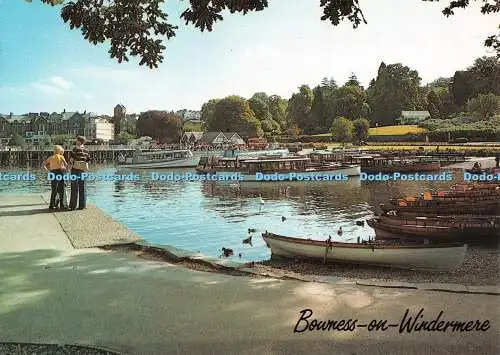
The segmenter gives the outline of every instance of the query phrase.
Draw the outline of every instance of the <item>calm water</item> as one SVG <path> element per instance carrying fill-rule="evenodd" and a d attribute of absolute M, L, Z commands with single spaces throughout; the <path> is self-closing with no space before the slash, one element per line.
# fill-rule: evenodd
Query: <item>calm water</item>
<path fill-rule="evenodd" d="M 193 250 L 217 258 L 222 247 L 233 248 L 237 261 L 240 252 L 244 261 L 269 259 L 270 253 L 259 233 L 266 230 L 280 234 L 325 240 L 330 234 L 334 240 L 353 242 L 359 237 L 366 239 L 375 235 L 369 226 L 357 226 L 355 222 L 372 217 L 379 203 L 386 202 L 388 198 L 424 191 L 429 188 L 447 187 L 459 181 L 460 175 L 456 173 L 456 180 L 449 182 L 393 182 L 389 184 L 382 182 L 361 182 L 357 177 L 345 182 L 319 182 L 243 183 L 239 186 L 228 183 L 150 181 L 148 173 L 137 171 L 142 177 L 140 182 L 88 182 L 88 200 L 151 243 L 171 245 L 179 248 Z M 0 195 L 27 192 L 41 193 L 51 191 L 45 173 L 35 172 L 37 180 L 33 182 L 18 182 L 0 181 Z M 253 247 L 243 245 L 242 240 L 248 237 L 248 228 L 257 229 L 253 236 Z M 113 173 L 117 170 L 112 167 L 100 167 L 97 173 Z M 337 236 L 337 231 L 342 226 L 343 236 Z M 190 169 L 182 169 L 175 172 L 186 172 Z M 265 204 L 260 204 L 261 196 Z M 282 216 L 286 218 L 283 223 Z"/>

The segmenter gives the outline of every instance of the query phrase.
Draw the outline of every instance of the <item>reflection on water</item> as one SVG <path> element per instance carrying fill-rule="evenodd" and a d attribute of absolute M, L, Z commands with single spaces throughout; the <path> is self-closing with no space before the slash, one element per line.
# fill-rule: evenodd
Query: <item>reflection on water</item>
<path fill-rule="evenodd" d="M 245 182 L 239 184 L 231 183 L 150 181 L 148 171 L 137 171 L 142 180 L 136 182 L 106 181 L 88 183 L 88 195 L 90 201 L 151 243 L 173 245 L 179 248 L 194 250 L 215 257 L 219 256 L 222 247 L 232 248 L 236 259 L 242 254 L 242 260 L 260 260 L 269 258 L 269 251 L 259 234 L 267 230 L 279 234 L 325 240 L 330 234 L 334 240 L 355 242 L 358 237 L 366 239 L 375 235 L 370 227 L 357 225 L 356 221 L 369 219 L 377 210 L 377 206 L 392 197 L 404 196 L 428 189 L 445 188 L 456 182 L 391 182 L 361 182 L 357 177 L 345 182 L 277 182 L 273 183 Z M 0 199 L 2 193 L 49 192 L 50 186 L 44 173 L 36 172 L 38 179 L 34 181 L 0 181 Z M 242 240 L 248 237 L 248 228 L 257 229 L 253 236 L 253 247 L 242 244 Z M 114 168 L 106 167 L 99 169 L 98 174 L 116 173 Z M 337 231 L 342 226 L 343 236 L 337 236 Z M 457 180 L 460 175 L 456 173 Z"/>

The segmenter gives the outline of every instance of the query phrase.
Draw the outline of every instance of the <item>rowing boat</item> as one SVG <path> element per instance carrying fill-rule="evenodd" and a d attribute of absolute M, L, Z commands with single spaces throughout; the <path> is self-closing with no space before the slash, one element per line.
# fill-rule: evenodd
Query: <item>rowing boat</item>
<path fill-rule="evenodd" d="M 429 244 L 396 244 L 376 242 L 362 243 L 350 243 L 334 242 L 329 240 L 323 241 L 283 236 L 266 232 L 261 235 L 271 250 L 272 257 L 280 257 L 298 259 L 324 260 L 322 261 L 384 266 L 407 269 L 420 269 L 440 271 L 453 270 L 460 266 L 464 259 L 467 248 L 466 244 L 433 245 Z"/>
<path fill-rule="evenodd" d="M 390 216 L 384 215 L 368 220 L 367 224 L 375 230 L 375 240 L 416 240 L 418 241 L 429 240 L 441 242 L 474 241 L 479 241 L 483 243 L 494 242 L 500 234 L 500 227 L 498 215 L 492 218 L 478 217 L 479 216 L 470 217 L 460 216 L 460 218 L 442 217 L 426 217 Z"/>

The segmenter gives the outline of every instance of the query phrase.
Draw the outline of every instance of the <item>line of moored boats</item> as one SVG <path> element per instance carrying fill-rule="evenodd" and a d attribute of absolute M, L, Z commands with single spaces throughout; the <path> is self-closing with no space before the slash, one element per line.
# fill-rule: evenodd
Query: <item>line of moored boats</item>
<path fill-rule="evenodd" d="M 419 196 L 413 196 L 397 199 L 392 199 L 388 205 L 381 205 L 382 213 L 366 223 L 376 231 L 374 240 L 355 243 L 332 242 L 330 238 L 325 241 L 286 237 L 266 232 L 263 237 L 274 256 L 289 258 L 306 259 L 386 266 L 399 268 L 426 269 L 443 271 L 456 269 L 463 263 L 469 243 L 498 244 L 500 233 L 500 184 L 494 183 L 454 185 L 450 190 L 433 193 L 427 192 Z"/>
<path fill-rule="evenodd" d="M 375 230 L 375 239 L 356 243 L 345 243 L 328 240 L 322 241 L 284 236 L 267 232 L 262 235 L 273 257 L 279 257 L 378 265 L 394 267 L 439 270 L 453 270 L 463 262 L 470 242 L 497 243 L 500 232 L 500 184 L 496 183 L 455 185 L 447 191 L 429 192 L 416 196 L 392 199 L 385 204 L 380 205 L 381 213 L 366 223 Z M 336 174 L 346 176 L 359 176 L 361 172 L 372 173 L 417 172 L 438 171 L 446 162 L 435 156 L 419 156 L 401 158 L 365 154 L 359 151 L 317 151 L 313 150 L 291 153 L 285 150 L 253 151 L 213 151 L 209 154 L 194 154 L 189 150 L 136 151 L 133 157 L 123 157 L 119 162 L 119 167 L 144 169 L 161 168 L 194 168 L 200 174 L 234 172 L 241 173 L 246 181 L 255 180 L 257 173 L 268 174 L 272 173 L 328 174 Z M 476 166 L 468 172 L 480 174 L 484 172 Z"/>

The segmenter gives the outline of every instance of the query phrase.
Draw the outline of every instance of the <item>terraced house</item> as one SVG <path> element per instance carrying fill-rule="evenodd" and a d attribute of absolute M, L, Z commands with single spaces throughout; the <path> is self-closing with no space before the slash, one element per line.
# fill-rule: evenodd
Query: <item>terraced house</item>
<path fill-rule="evenodd" d="M 13 135 L 20 135 L 29 143 L 36 145 L 50 137 L 58 135 L 68 135 L 72 136 L 83 135 L 91 139 L 100 138 L 107 140 L 113 139 L 114 135 L 113 133 L 114 127 L 113 123 L 109 122 L 111 118 L 104 116 L 93 115 L 90 113 L 68 112 L 65 110 L 61 113 L 50 113 L 45 112 L 35 113 L 30 113 L 22 115 L 4 114 L 0 116 L 0 144 L 8 144 Z"/>

